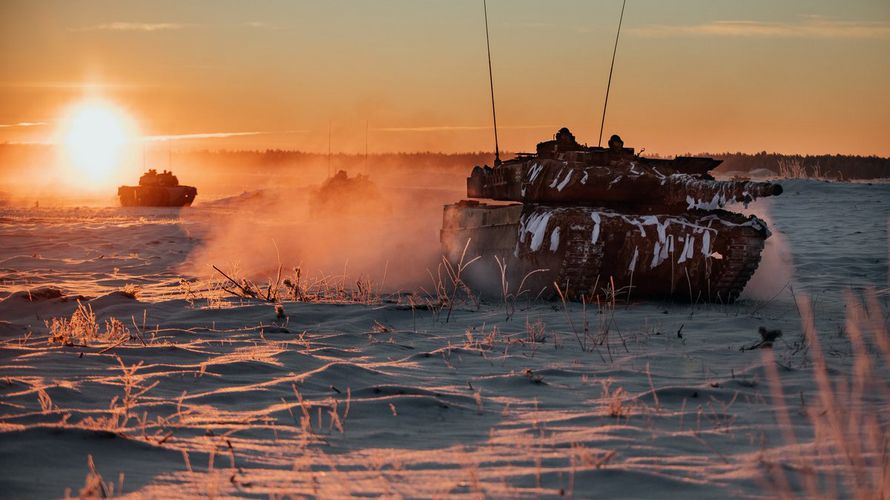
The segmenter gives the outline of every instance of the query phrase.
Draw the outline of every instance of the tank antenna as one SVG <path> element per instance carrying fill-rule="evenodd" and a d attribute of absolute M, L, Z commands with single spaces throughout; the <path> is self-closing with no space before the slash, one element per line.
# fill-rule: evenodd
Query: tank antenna
<path fill-rule="evenodd" d="M 332 132 L 331 134 L 332 127 L 330 119 L 329 124 L 328 145 L 328 178 L 332 177 L 331 176 L 332 158 L 332 150 L 331 142 Z"/>
<path fill-rule="evenodd" d="M 494 165 L 496 166 L 502 163 L 499 156 L 498 134 L 496 117 L 495 100 L 493 82 L 491 59 L 490 43 L 486 0 L 483 0 L 484 18 L 485 22 L 486 42 L 488 61 L 489 78 L 492 109 L 495 144 L 495 156 Z"/>
<path fill-rule="evenodd" d="M 614 46 L 610 68 L 602 116 L 601 125 L 599 136 L 598 147 L 602 147 L 602 139 L 608 101 L 612 77 L 617 50 L 621 27 L 626 4 L 626 0 L 623 0 L 623 2 Z"/>

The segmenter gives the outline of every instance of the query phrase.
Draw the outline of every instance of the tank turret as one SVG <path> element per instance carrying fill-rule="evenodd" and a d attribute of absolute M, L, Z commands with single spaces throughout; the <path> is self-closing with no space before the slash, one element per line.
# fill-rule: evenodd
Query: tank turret
<path fill-rule="evenodd" d="M 679 212 L 695 208 L 716 209 L 731 203 L 749 203 L 757 198 L 782 194 L 781 185 L 765 182 L 717 181 L 707 173 L 720 164 L 719 160 L 695 157 L 679 157 L 671 160 L 649 159 L 635 155 L 633 149 L 623 147 L 623 143 L 618 136 L 612 136 L 610 148 L 585 147 L 576 143 L 567 129 L 562 129 L 555 140 L 539 143 L 536 155 L 521 155 L 494 168 L 475 167 L 467 181 L 468 197 L 527 203 L 547 203 L 618 207 L 651 213 L 662 211 Z"/>
<path fill-rule="evenodd" d="M 146 173 L 141 176 L 139 180 L 139 186 L 146 186 L 176 187 L 179 186 L 178 178 L 173 173 L 166 170 L 159 173 L 154 169 L 149 169 Z"/>
<path fill-rule="evenodd" d="M 535 154 L 521 154 L 496 166 L 475 167 L 467 179 L 467 197 L 515 202 L 510 205 L 489 205 L 473 201 L 446 206 L 441 239 L 446 256 L 456 261 L 466 249 L 467 256 L 508 258 L 516 280 L 535 272 L 528 285 L 554 289 L 554 282 L 571 297 L 578 299 L 597 293 L 607 282 L 635 297 L 667 297 L 693 300 L 730 302 L 736 299 L 757 267 L 768 230 L 763 220 L 723 210 L 734 203 L 747 204 L 763 197 L 781 194 L 780 184 L 744 181 L 717 181 L 708 173 L 721 162 L 710 158 L 678 157 L 670 160 L 643 158 L 614 134 L 606 148 L 581 145 L 567 128 L 560 129 L 549 141 L 538 143 Z"/>

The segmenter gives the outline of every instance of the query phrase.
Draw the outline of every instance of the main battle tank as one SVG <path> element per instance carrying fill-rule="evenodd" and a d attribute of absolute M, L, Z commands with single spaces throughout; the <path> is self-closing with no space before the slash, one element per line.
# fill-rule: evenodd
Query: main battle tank
<path fill-rule="evenodd" d="M 190 206 L 197 194 L 197 188 L 190 186 L 182 186 L 174 174 L 165 170 L 160 174 L 154 169 L 150 169 L 140 177 L 138 186 L 120 186 L 117 191 L 122 206 L 128 207 L 132 206 L 155 207 L 177 207 Z"/>
<path fill-rule="evenodd" d="M 309 203 L 310 215 L 315 216 L 331 215 L 344 216 L 353 215 L 357 216 L 370 217 L 386 215 L 390 212 L 389 204 L 377 186 L 368 175 L 358 174 L 350 178 L 346 171 L 339 170 L 335 175 L 325 180 L 318 189 L 313 190 L 309 196 Z"/>
<path fill-rule="evenodd" d="M 560 291 L 570 299 L 594 301 L 603 290 L 627 297 L 722 302 L 734 302 L 758 266 L 765 240 L 770 234 L 765 221 L 722 209 L 729 203 L 747 204 L 761 197 L 782 194 L 781 185 L 761 182 L 717 181 L 708 172 L 721 163 L 717 159 L 680 156 L 672 160 L 641 157 L 614 135 L 606 148 L 579 145 L 569 130 L 562 128 L 553 140 L 540 143 L 535 154 L 523 154 L 493 167 L 475 167 L 467 181 L 468 196 L 511 203 L 485 204 L 471 199 L 445 206 L 441 243 L 446 257 L 454 263 L 482 256 L 462 277 L 472 288 L 483 291 L 502 290 L 501 270 L 494 263 L 494 257 L 507 266 L 504 273 L 510 292 L 553 297 Z"/>

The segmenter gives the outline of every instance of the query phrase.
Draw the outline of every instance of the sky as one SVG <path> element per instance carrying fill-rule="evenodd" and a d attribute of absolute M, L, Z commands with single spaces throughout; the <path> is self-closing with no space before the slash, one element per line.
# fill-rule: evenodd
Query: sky
<path fill-rule="evenodd" d="M 482 0 L 176 1 L 85 1 L 3 0 L 0 4 L 0 142 L 54 142 L 66 112 L 82 100 L 100 98 L 128 115 L 149 147 L 229 149 L 285 148 L 319 152 L 331 149 L 351 153 L 399 151 L 476 151 L 493 149 Z M 620 134 L 627 145 L 658 154 L 722 151 L 890 155 L 890 3 L 886 0 L 628 0 L 614 72 L 604 135 Z M 596 145 L 621 0 L 487 0 L 501 150 L 527 151 L 565 125 L 583 142 Z"/>

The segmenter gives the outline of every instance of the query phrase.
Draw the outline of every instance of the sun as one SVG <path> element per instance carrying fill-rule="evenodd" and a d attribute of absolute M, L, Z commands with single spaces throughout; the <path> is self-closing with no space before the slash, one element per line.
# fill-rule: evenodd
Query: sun
<path fill-rule="evenodd" d="M 71 108 L 63 122 L 62 141 L 67 159 L 77 175 L 79 180 L 87 182 L 97 182 L 111 180 L 122 166 L 128 148 L 132 143 L 136 136 L 132 119 L 116 105 L 107 101 L 94 99 L 81 102 Z"/>

